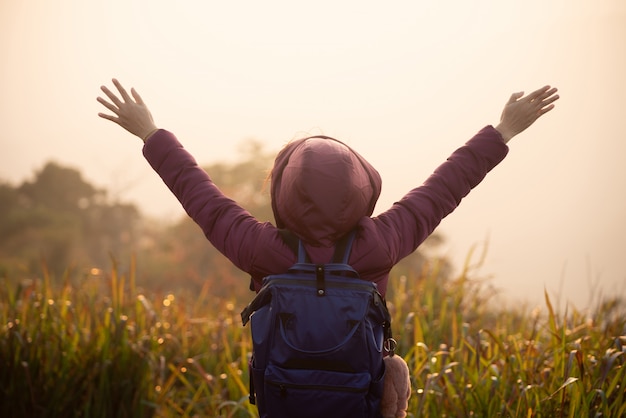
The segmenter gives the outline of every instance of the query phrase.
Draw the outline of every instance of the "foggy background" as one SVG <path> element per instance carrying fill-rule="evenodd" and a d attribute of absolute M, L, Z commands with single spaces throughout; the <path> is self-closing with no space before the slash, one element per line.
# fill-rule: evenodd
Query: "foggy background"
<path fill-rule="evenodd" d="M 0 124 L 1 128 L 0 179 L 15 184 L 33 176 L 49 159 L 81 170 L 86 180 L 109 190 L 116 198 L 136 203 L 145 214 L 168 222 L 185 214 L 141 155 L 141 141 L 96 114 L 104 109 L 96 101 L 100 86 L 116 76 L 127 88 L 134 86 L 148 104 L 158 126 L 173 131 L 201 164 L 236 160 L 240 144 L 253 137 L 275 151 L 291 139 L 312 134 L 330 135 L 353 146 L 381 172 L 384 189 L 376 209 L 379 213 L 421 182 L 454 150 L 485 125 L 498 123 L 501 109 L 513 91 L 531 91 L 546 84 L 557 86 L 561 97 L 555 109 L 510 143 L 510 153 L 436 230 L 445 237 L 444 253 L 460 268 L 471 247 L 488 245 L 486 260 L 481 270 L 507 298 L 542 304 L 544 287 L 554 297 L 584 308 L 594 294 L 626 294 L 626 274 L 621 261 L 625 247 L 626 132 L 623 126 L 626 115 L 626 3 L 620 0 L 484 1 L 313 2 L 109 1 L 12 2 L 0 0 Z"/>

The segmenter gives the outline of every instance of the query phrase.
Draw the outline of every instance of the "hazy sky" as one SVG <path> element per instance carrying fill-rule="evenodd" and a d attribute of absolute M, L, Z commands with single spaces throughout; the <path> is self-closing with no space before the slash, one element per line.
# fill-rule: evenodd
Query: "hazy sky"
<path fill-rule="evenodd" d="M 376 211 L 384 210 L 410 189 L 420 184 L 449 154 L 485 125 L 497 123 L 503 105 L 513 91 L 530 91 L 548 83 L 559 88 L 561 97 L 556 109 L 512 141 L 509 155 L 438 229 L 446 238 L 445 252 L 459 267 L 472 246 L 488 243 L 487 259 L 479 274 L 491 277 L 504 296 L 542 305 L 544 286 L 553 297 L 585 308 L 590 291 L 626 294 L 626 271 L 623 265 L 626 235 L 626 129 L 626 2 L 622 0 L 474 0 L 369 2 L 365 1 L 178 1 L 0 0 L 0 117 L 1 135 L 0 178 L 15 185 L 29 178 L 49 160 L 79 169 L 87 181 L 108 189 L 118 198 L 137 203 L 144 213 L 170 220 L 185 214 L 141 156 L 141 142 L 113 124 L 97 117 L 99 86 L 114 77 L 138 90 L 150 107 L 158 125 L 174 132 L 203 165 L 235 159 L 241 142 L 254 137 L 276 151 L 289 140 L 310 133 L 323 133 L 348 142 L 376 166 L 383 177 L 383 192 Z"/>

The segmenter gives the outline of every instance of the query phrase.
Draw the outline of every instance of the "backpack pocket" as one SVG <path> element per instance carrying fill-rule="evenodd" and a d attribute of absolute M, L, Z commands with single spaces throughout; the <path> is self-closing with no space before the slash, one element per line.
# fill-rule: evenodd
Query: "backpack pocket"
<path fill-rule="evenodd" d="M 332 371 L 318 370 L 288 369 L 282 368 L 275 365 L 269 365 L 265 373 L 264 384 L 265 406 L 269 415 L 273 418 L 288 417 L 314 418 L 327 417 L 372 417 L 372 407 L 369 394 L 371 382 L 371 376 L 367 373 L 348 373 Z"/>

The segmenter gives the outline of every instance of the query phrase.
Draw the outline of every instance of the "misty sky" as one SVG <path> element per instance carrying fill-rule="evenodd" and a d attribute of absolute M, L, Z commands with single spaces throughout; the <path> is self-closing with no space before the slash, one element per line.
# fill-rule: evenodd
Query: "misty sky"
<path fill-rule="evenodd" d="M 343 1 L 294 2 L 130 1 L 35 0 L 27 2 L 0 0 L 0 124 L 1 128 L 0 179 L 17 186 L 50 160 L 81 170 L 86 180 L 111 191 L 113 197 L 138 204 L 144 213 L 167 220 L 185 214 L 142 157 L 140 141 L 115 125 L 97 117 L 99 86 L 116 76 L 123 84 L 137 88 L 151 109 L 158 125 L 174 132 L 201 164 L 236 160 L 239 147 L 249 137 L 262 141 L 268 150 L 277 150 L 292 138 L 321 133 L 343 140 L 364 155 L 383 175 L 383 192 L 376 211 L 382 211 L 423 180 L 454 150 L 485 125 L 497 123 L 503 105 L 513 91 L 529 91 L 549 83 L 560 89 L 556 109 L 512 141 L 509 155 L 437 230 L 447 239 L 443 251 L 459 268 L 472 246 L 488 243 L 487 258 L 476 277 L 490 277 L 504 297 L 542 304 L 544 287 L 553 298 L 585 308 L 591 291 L 626 295 L 626 272 L 622 264 L 626 231 L 626 129 L 626 2 L 621 0 L 401 1 L 393 2 Z"/>

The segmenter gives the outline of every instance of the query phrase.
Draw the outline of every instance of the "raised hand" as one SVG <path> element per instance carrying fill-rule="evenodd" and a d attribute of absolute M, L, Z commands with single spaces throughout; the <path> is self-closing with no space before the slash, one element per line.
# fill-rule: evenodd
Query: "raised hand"
<path fill-rule="evenodd" d="M 549 86 L 545 86 L 524 97 L 523 92 L 513 93 L 503 109 L 500 122 L 496 128 L 500 133 L 506 143 L 512 138 L 526 129 L 536 121 L 540 117 L 554 108 L 554 102 L 560 98 L 556 93 L 557 89 Z"/>
<path fill-rule="evenodd" d="M 98 113 L 98 116 L 114 122 L 131 133 L 139 137 L 145 142 L 150 135 L 157 130 L 155 123 L 149 110 L 138 93 L 131 87 L 132 98 L 116 78 L 112 80 L 122 99 L 119 98 L 105 86 L 101 86 L 101 90 L 106 94 L 110 102 L 99 96 L 96 100 L 117 116 L 102 113 Z"/>

